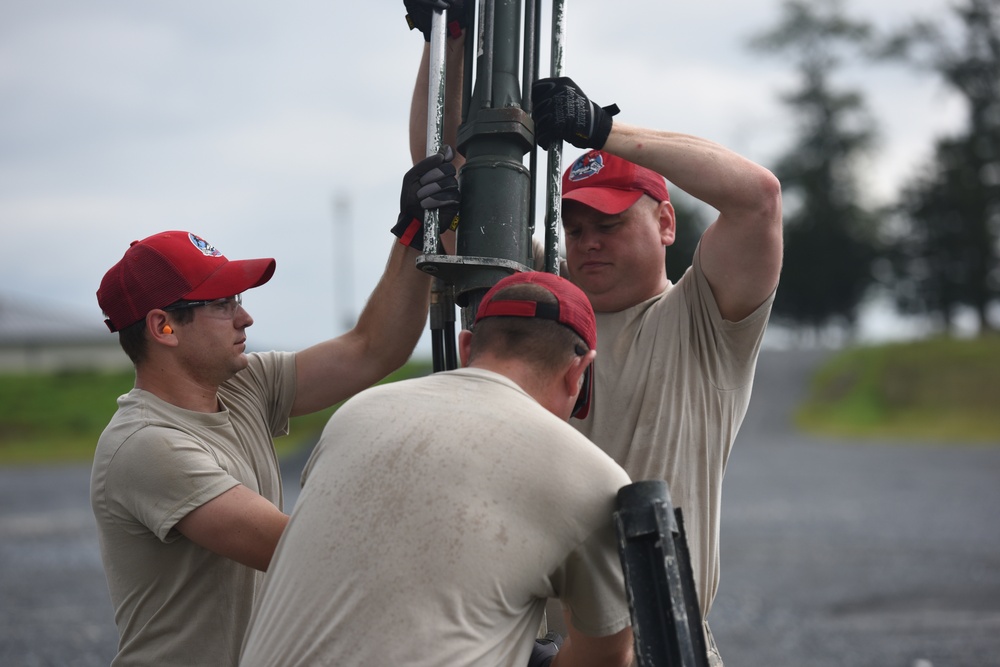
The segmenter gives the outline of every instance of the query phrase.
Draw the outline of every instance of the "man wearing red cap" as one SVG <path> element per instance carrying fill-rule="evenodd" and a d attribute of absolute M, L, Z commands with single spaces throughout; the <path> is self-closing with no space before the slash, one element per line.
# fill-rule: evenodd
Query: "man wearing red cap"
<path fill-rule="evenodd" d="M 185 231 L 164 232 L 133 243 L 121 260 L 107 272 L 96 295 L 110 327 L 135 365 L 135 389 L 118 399 L 118 409 L 97 444 L 91 482 L 91 500 L 121 643 L 113 665 L 235 665 L 254 600 L 288 518 L 281 510 L 281 480 L 271 438 L 287 433 L 289 417 L 326 409 L 378 381 L 407 360 L 420 336 L 428 310 L 430 278 L 413 268 L 420 249 L 409 246 L 412 228 L 422 225 L 422 209 L 458 206 L 458 187 L 448 149 L 419 163 L 404 177 L 400 218 L 393 230 L 401 241 L 393 245 L 386 268 L 354 330 L 299 352 L 246 353 L 247 329 L 254 321 L 242 304 L 242 293 L 268 282 L 276 268 L 274 259 L 229 260 L 207 240 Z"/>
<path fill-rule="evenodd" d="M 599 346 L 594 368 L 593 401 L 589 416 L 569 422 L 619 463 L 634 480 L 662 479 L 668 482 L 673 504 L 683 510 L 696 588 L 703 616 L 707 617 L 718 587 L 721 486 L 728 457 L 749 403 L 756 362 L 780 274 L 782 254 L 781 185 L 770 171 L 718 144 L 700 137 L 613 122 L 617 106 L 599 107 L 568 77 L 541 79 L 532 85 L 532 116 L 536 143 L 546 150 L 562 140 L 589 151 L 569 166 L 563 178 L 562 213 L 566 250 L 565 275 L 586 294 L 596 312 Z M 665 248 L 674 242 L 676 222 L 665 181 L 715 208 L 720 215 L 702 236 L 690 270 L 674 285 L 667 279 Z M 424 146 L 426 101 L 415 96 L 411 112 L 411 146 Z M 706 623 L 710 665 L 723 664 Z M 457 103 L 446 109 L 445 122 L 457 123 Z M 442 5 L 446 0 L 412 0 L 416 3 Z M 536 243 L 535 261 L 544 255 Z M 415 91 L 427 90 L 419 78 Z M 448 75 L 457 69 L 449 59 Z"/>
<path fill-rule="evenodd" d="M 464 368 L 365 390 L 344 404 L 330 420 L 303 474 L 304 485 L 254 611 L 240 663 L 242 667 L 336 665 L 343 667 L 389 665 L 484 667 L 529 664 L 547 598 L 561 598 L 569 619 L 569 637 L 556 662 L 563 667 L 613 667 L 631 664 L 632 631 L 612 519 L 617 491 L 631 481 L 621 467 L 565 422 L 572 415 L 587 412 L 590 393 L 585 379 L 595 355 L 596 334 L 593 311 L 585 295 L 568 281 L 548 273 L 522 273 L 500 280 L 481 300 L 472 332 L 462 330 L 458 343 Z"/>
<path fill-rule="evenodd" d="M 532 91 L 536 142 L 546 149 L 560 140 L 590 150 L 571 165 L 563 177 L 563 219 L 568 277 L 586 293 L 597 314 L 599 361 L 595 363 L 593 407 L 587 418 L 570 422 L 621 464 L 633 479 L 662 479 L 668 482 L 673 504 L 684 512 L 694 577 L 703 616 L 707 616 L 718 586 L 721 486 L 726 463 L 749 402 L 756 361 L 779 277 L 782 253 L 781 199 L 779 181 L 766 169 L 707 139 L 612 122 L 618 107 L 599 108 L 569 77 L 537 80 Z M 667 280 L 664 248 L 674 242 L 675 220 L 664 179 L 716 209 L 720 215 L 702 236 L 691 267 L 676 285 Z M 706 624 L 711 665 L 722 664 Z"/>

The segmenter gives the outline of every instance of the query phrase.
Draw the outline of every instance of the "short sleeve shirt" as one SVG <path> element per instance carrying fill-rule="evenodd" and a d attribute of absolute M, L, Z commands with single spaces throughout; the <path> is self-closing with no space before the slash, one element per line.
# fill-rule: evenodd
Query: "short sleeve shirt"
<path fill-rule="evenodd" d="M 249 366 L 219 388 L 220 412 L 202 413 L 181 409 L 137 388 L 118 399 L 118 409 L 98 442 L 92 473 L 91 500 L 120 639 L 119 652 L 112 665 L 235 665 L 245 626 L 262 576 L 259 572 L 197 546 L 181 536 L 174 525 L 188 513 L 240 483 L 281 507 L 281 480 L 271 437 L 286 434 L 295 388 L 294 354 L 277 352 L 248 355 Z"/>
<path fill-rule="evenodd" d="M 247 638 L 241 665 L 245 667 L 313 665 L 364 666 L 368 665 L 522 667 L 527 661 L 549 596 L 561 599 L 581 632 L 595 636 L 612 635 L 630 624 L 613 524 L 616 491 L 630 481 L 618 464 L 504 376 L 473 367 L 369 389 L 350 400 L 332 417 L 305 471 L 303 489 L 271 565 Z"/>
<path fill-rule="evenodd" d="M 685 520 L 694 577 L 702 612 L 707 617 L 718 585 L 721 485 L 730 451 L 748 407 L 757 358 L 775 293 L 751 314 L 737 323 L 722 319 L 696 252 L 692 266 L 679 281 L 657 296 L 617 313 L 597 313 L 598 354 L 594 364 L 594 385 L 591 409 L 586 419 L 569 422 L 621 465 L 634 480 L 661 479 L 667 481 L 673 506 L 681 508 Z"/>

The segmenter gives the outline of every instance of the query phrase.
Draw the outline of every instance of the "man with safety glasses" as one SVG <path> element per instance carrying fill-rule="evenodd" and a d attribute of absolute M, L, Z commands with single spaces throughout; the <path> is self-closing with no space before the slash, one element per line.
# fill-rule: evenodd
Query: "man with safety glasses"
<path fill-rule="evenodd" d="M 110 328 L 135 366 L 135 387 L 118 399 L 118 409 L 98 442 L 91 479 L 91 500 L 120 641 L 114 665 L 235 665 L 257 591 L 289 517 L 282 510 L 281 477 L 271 438 L 287 433 L 289 418 L 327 408 L 372 385 L 406 362 L 420 337 L 428 313 L 430 279 L 414 267 L 420 250 L 404 241 L 406 228 L 422 225 L 423 209 L 458 206 L 459 194 L 449 147 L 417 164 L 404 176 L 400 220 L 387 265 L 356 326 L 345 334 L 298 352 L 246 353 L 247 329 L 255 321 L 242 305 L 242 292 L 265 284 L 275 272 L 275 259 L 229 260 L 209 242 L 187 231 L 166 231 L 135 242 L 105 276 L 96 295 Z"/>

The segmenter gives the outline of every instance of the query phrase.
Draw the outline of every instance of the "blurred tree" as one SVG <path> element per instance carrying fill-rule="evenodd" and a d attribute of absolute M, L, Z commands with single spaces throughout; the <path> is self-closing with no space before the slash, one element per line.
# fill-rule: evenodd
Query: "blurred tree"
<path fill-rule="evenodd" d="M 942 22 L 917 21 L 887 39 L 881 55 L 900 57 L 924 69 L 934 70 L 965 99 L 968 111 L 967 129 L 963 134 L 937 141 L 933 161 L 904 187 L 896 210 L 903 219 L 889 240 L 893 251 L 892 277 L 901 309 L 938 315 L 946 332 L 954 331 L 956 313 L 961 305 L 972 307 L 978 318 L 980 331 L 995 331 L 1000 325 L 989 318 L 990 307 L 1000 301 L 1000 8 L 995 0 L 966 0 L 965 4 L 952 6 L 962 34 L 946 36 Z"/>
<path fill-rule="evenodd" d="M 753 38 L 750 46 L 762 52 L 789 54 L 799 74 L 799 87 L 782 96 L 797 122 L 796 138 L 785 156 L 779 160 L 774 171 L 782 183 L 785 202 L 785 251 L 781 282 L 774 306 L 775 318 L 811 328 L 817 333 L 831 325 L 845 327 L 848 333 L 853 333 L 859 306 L 873 278 L 877 216 L 861 206 L 856 163 L 875 142 L 875 129 L 859 91 L 837 89 L 832 81 L 844 58 L 866 48 L 872 32 L 869 24 L 846 17 L 840 0 L 785 0 L 777 27 Z"/>

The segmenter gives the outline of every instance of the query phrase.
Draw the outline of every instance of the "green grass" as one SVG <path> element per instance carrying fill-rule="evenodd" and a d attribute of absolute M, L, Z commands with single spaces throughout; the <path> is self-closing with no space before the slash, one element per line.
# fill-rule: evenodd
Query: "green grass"
<path fill-rule="evenodd" d="M 809 397 L 796 413 L 796 425 L 812 433 L 843 437 L 969 443 L 1000 443 L 1000 336 L 986 336 L 971 340 L 939 339 L 851 349 L 835 355 L 817 372 L 811 384 Z"/>
<path fill-rule="evenodd" d="M 817 373 L 812 382 L 809 397 L 796 413 L 797 425 L 809 432 L 831 436 L 899 440 L 1000 443 L 1000 337 L 984 337 L 972 340 L 935 340 L 851 349 L 833 356 Z M 98 437 L 116 409 L 115 397 L 131 389 L 134 377 L 130 371 L 115 374 L 84 372 L 43 375 L 0 375 L 0 465 L 90 462 Z M 274 441 L 280 456 L 312 445 L 335 408 L 292 419 L 289 435 Z M 429 373 L 429 362 L 412 362 L 385 380 L 392 381 Z"/>
<path fill-rule="evenodd" d="M 81 372 L 53 374 L 0 375 L 0 465 L 91 462 L 98 437 L 114 413 L 118 396 L 128 392 L 135 382 L 132 370 L 118 373 Z M 311 446 L 336 407 L 319 412 L 291 419 L 290 435 L 274 440 L 280 456 L 305 446 Z M 430 373 L 429 362 L 414 361 L 387 377 L 386 382 Z"/>
<path fill-rule="evenodd" d="M 0 375 L 0 464 L 65 462 L 89 460 L 92 456 L 97 438 L 116 409 L 116 397 L 130 390 L 134 381 L 133 371 L 118 373 L 75 372 L 59 374 Z"/>

